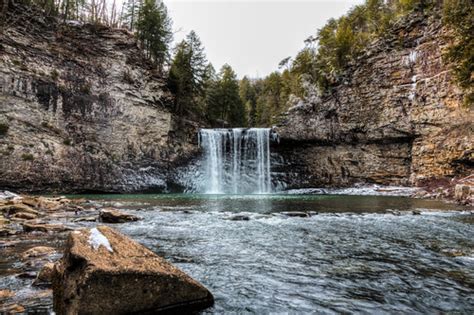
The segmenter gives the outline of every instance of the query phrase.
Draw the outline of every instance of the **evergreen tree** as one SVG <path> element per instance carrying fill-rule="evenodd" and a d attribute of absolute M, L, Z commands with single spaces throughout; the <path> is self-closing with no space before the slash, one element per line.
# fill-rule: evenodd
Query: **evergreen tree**
<path fill-rule="evenodd" d="M 169 45 L 172 40 L 171 21 L 167 14 L 167 10 L 163 2 L 158 3 L 157 5 L 156 0 L 145 0 L 139 11 L 139 18 L 137 22 L 137 37 L 141 42 L 148 58 L 156 63 L 161 71 L 168 56 Z"/>
<path fill-rule="evenodd" d="M 183 114 L 191 105 L 193 96 L 193 70 L 191 64 L 191 51 L 187 42 L 184 40 L 175 47 L 175 53 L 169 73 L 168 84 L 170 90 L 175 96 L 175 106 L 174 110 L 179 114 Z"/>
<path fill-rule="evenodd" d="M 250 80 L 246 76 L 239 82 L 239 92 L 240 98 L 245 110 L 246 116 L 246 121 L 249 126 L 254 126 L 256 122 L 256 106 L 257 101 L 256 92 L 254 86 Z"/>
<path fill-rule="evenodd" d="M 186 37 L 186 41 L 190 50 L 190 57 L 191 67 L 193 70 L 193 83 L 194 93 L 199 94 L 203 93 L 204 89 L 204 82 L 206 79 L 207 71 L 212 70 L 208 68 L 208 64 L 204 50 L 204 48 L 197 34 L 192 30 Z"/>
<path fill-rule="evenodd" d="M 175 110 L 181 114 L 186 110 L 201 110 L 205 108 L 206 91 L 212 83 L 215 72 L 212 65 L 208 65 L 202 44 L 196 33 L 193 30 L 176 48 L 175 56 L 174 56 L 170 70 L 169 81 L 170 88 L 175 92 L 176 102 Z"/>
<path fill-rule="evenodd" d="M 246 116 L 244 107 L 239 94 L 239 84 L 235 72 L 227 63 L 221 69 L 218 76 L 218 80 L 213 84 L 209 92 L 208 101 L 208 112 L 210 120 L 215 124 L 219 121 L 226 122 L 232 126 L 245 126 L 246 124 L 245 118 Z"/>

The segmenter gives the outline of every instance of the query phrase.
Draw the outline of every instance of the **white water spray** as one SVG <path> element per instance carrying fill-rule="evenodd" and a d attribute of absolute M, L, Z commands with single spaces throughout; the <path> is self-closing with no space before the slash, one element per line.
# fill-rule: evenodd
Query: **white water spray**
<path fill-rule="evenodd" d="M 263 194 L 272 192 L 270 164 L 270 144 L 271 128 L 252 128 L 248 129 L 236 128 L 234 129 L 202 129 L 199 133 L 199 142 L 204 154 L 204 162 L 202 165 L 202 174 L 204 175 L 198 189 L 201 193 L 216 194 Z"/>

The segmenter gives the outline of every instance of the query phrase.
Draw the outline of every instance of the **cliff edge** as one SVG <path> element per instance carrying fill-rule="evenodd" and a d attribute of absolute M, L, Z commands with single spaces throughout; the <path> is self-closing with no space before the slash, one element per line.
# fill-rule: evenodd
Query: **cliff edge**
<path fill-rule="evenodd" d="M 154 190 L 166 190 L 168 186 L 167 170 L 175 164 L 191 155 L 195 147 L 191 143 L 197 128 L 197 124 L 174 116 L 169 109 L 173 96 L 167 91 L 164 79 L 144 57 L 132 34 L 127 31 L 92 25 L 83 25 L 73 21 L 63 24 L 36 12 L 18 7 L 10 13 L 17 22 L 6 28 L 0 38 L 0 188 L 33 192 L 116 192 Z"/>
<path fill-rule="evenodd" d="M 285 179 L 292 187 L 347 186 L 357 183 L 375 183 L 379 184 L 429 186 L 454 181 L 472 174 L 473 158 L 473 111 L 463 105 L 463 93 L 454 82 L 449 65 L 444 62 L 443 51 L 449 43 L 447 37 L 448 31 L 436 17 L 415 13 L 398 22 L 383 39 L 373 43 L 357 61 L 346 69 L 344 76 L 330 94 L 320 97 L 311 90 L 306 98 L 294 100 L 293 107 L 285 114 L 281 125 L 277 128 L 282 141 L 282 155 L 290 170 Z"/>

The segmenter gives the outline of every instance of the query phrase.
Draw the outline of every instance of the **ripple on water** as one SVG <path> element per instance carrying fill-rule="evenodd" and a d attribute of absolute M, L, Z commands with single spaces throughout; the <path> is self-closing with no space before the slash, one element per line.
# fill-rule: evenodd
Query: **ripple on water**
<path fill-rule="evenodd" d="M 134 210 L 144 220 L 115 226 L 122 231 L 172 262 L 208 287 L 215 296 L 216 305 L 204 313 L 269 313 L 273 312 L 302 313 L 314 312 L 331 314 L 336 313 L 474 313 L 474 234 L 470 212 L 449 212 L 450 205 L 401 198 L 329 196 L 293 196 L 289 197 L 265 196 L 261 198 L 236 196 L 231 198 L 192 196 L 168 196 L 161 198 L 153 195 L 148 197 L 107 197 L 108 203 L 120 202 L 125 209 Z M 313 212 L 309 217 L 297 217 L 281 214 L 288 211 Z M 8 280 L 7 287 L 18 288 L 21 284 L 12 278 L 2 277 L 0 281 Z M 93 227 L 96 223 L 83 222 L 77 226 Z M 231 220 L 236 216 L 246 216 L 249 220 Z M 421 215 L 411 215 L 413 209 L 420 209 Z M 388 208 L 398 212 L 387 213 Z"/>

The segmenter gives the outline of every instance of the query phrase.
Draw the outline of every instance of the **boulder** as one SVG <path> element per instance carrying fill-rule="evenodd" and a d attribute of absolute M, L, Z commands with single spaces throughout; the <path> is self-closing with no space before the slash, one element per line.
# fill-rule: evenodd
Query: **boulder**
<path fill-rule="evenodd" d="M 20 204 L 12 204 L 10 205 L 1 206 L 0 208 L 0 212 L 3 212 L 9 214 L 7 215 L 12 215 L 18 213 L 28 213 L 32 214 L 39 215 L 39 212 L 26 205 Z"/>
<path fill-rule="evenodd" d="M 36 208 L 39 206 L 39 202 L 38 197 L 36 197 L 24 196 L 21 200 L 22 203 L 26 205 L 31 207 Z"/>
<path fill-rule="evenodd" d="M 9 224 L 10 221 L 1 215 L 0 216 L 0 227 L 5 225 Z"/>
<path fill-rule="evenodd" d="M 20 212 L 15 214 L 10 218 L 15 219 L 28 220 L 32 220 L 37 218 L 37 215 L 32 213 L 22 212 Z"/>
<path fill-rule="evenodd" d="M 16 230 L 8 228 L 0 228 L 0 236 L 9 236 L 18 234 L 18 232 Z"/>
<path fill-rule="evenodd" d="M 165 260 L 146 248 L 109 227 L 101 226 L 96 228 L 71 232 L 66 242 L 64 256 L 55 266 L 53 278 L 53 299 L 54 309 L 57 314 L 119 314 L 142 313 L 171 312 L 194 312 L 208 307 L 213 304 L 213 296 L 205 287 Z"/>
<path fill-rule="evenodd" d="M 22 254 L 22 259 L 25 260 L 32 258 L 34 258 L 46 256 L 54 254 L 56 251 L 54 248 L 45 246 L 38 246 L 29 249 Z"/>
<path fill-rule="evenodd" d="M 25 312 L 25 308 L 22 306 L 18 304 L 10 304 L 6 305 L 0 305 L 0 314 L 16 314 L 20 313 L 24 314 Z"/>
<path fill-rule="evenodd" d="M 462 184 L 457 184 L 454 189 L 454 191 L 455 199 L 459 202 L 468 205 L 473 203 L 474 197 L 474 185 L 470 183 L 464 183 Z"/>
<path fill-rule="evenodd" d="M 63 205 L 58 198 L 53 198 L 39 197 L 38 200 L 39 204 L 38 207 L 47 211 L 55 211 L 60 209 Z"/>
<path fill-rule="evenodd" d="M 84 217 L 76 218 L 71 221 L 73 222 L 95 222 L 97 221 L 97 217 L 95 216 L 86 216 Z"/>
<path fill-rule="evenodd" d="M 54 266 L 55 266 L 53 262 L 47 262 L 42 268 L 38 274 L 33 284 L 34 285 L 38 286 L 39 285 L 46 285 L 51 283 L 52 281 L 53 276 L 54 272 Z"/>
<path fill-rule="evenodd" d="M 123 223 L 133 221 L 137 221 L 139 218 L 133 215 L 127 214 L 111 208 L 105 208 L 100 211 L 99 218 L 101 222 L 108 223 Z"/>
<path fill-rule="evenodd" d="M 42 232 L 47 233 L 62 232 L 70 230 L 70 229 L 61 224 L 37 224 L 23 223 L 23 230 L 26 232 Z"/>
<path fill-rule="evenodd" d="M 2 301 L 8 298 L 10 298 L 14 296 L 15 294 L 14 292 L 10 290 L 9 290 L 4 289 L 0 290 L 0 301 Z"/>

